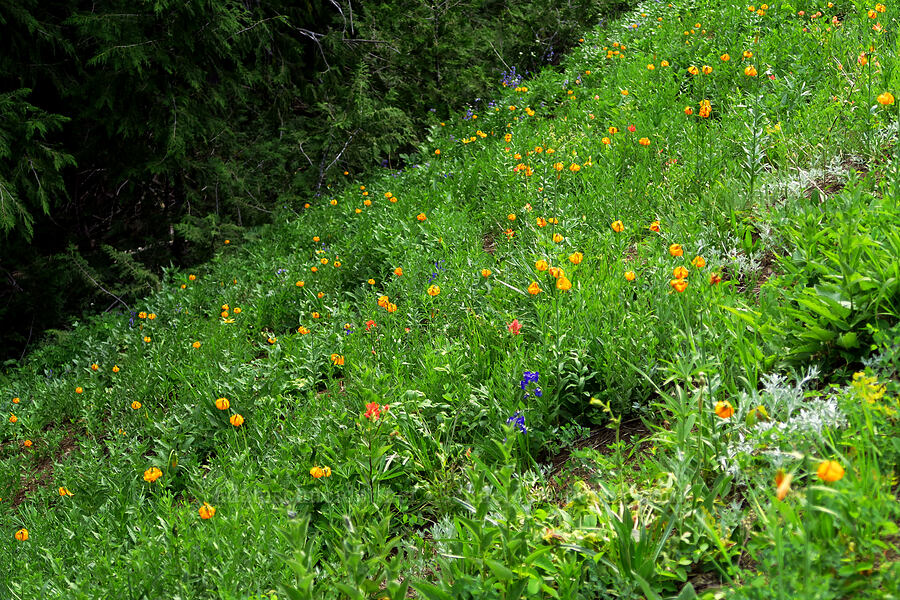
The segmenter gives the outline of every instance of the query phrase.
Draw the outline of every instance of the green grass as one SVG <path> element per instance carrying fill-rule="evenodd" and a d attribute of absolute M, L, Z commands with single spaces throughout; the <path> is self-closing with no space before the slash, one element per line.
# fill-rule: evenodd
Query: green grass
<path fill-rule="evenodd" d="M 362 598 L 667 598 L 897 598 L 898 506 L 897 502 L 900 261 L 896 104 L 881 106 L 878 95 L 896 89 L 896 14 L 839 1 L 833 5 L 776 3 L 761 16 L 741 5 L 699 9 L 648 2 L 618 21 L 590 32 L 558 69 L 548 69 L 451 122 L 434 124 L 430 140 L 402 174 L 388 173 L 285 206 L 273 224 L 223 245 L 218 257 L 195 273 L 167 272 L 163 291 L 123 314 L 106 314 L 72 328 L 2 376 L 0 412 L 18 417 L 0 428 L 0 593 L 1 597 Z M 844 476 L 827 482 L 816 474 L 826 459 L 840 463 Z M 559 279 L 535 266 L 541 260 L 566 272 Z M 790 490 L 777 499 L 776 477 L 790 477 Z M 211 519 L 199 518 L 205 501 L 217 509 Z M 159 480 L 144 481 L 151 466 L 162 470 Z M 702 100 L 710 101 L 711 115 L 699 117 Z"/>

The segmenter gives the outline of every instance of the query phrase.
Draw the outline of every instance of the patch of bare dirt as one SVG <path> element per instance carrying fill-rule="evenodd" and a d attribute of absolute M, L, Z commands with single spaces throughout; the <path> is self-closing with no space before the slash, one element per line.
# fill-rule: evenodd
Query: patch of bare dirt
<path fill-rule="evenodd" d="M 20 505 L 27 499 L 28 495 L 40 488 L 52 485 L 55 464 L 64 459 L 78 448 L 78 437 L 85 435 L 84 429 L 73 423 L 69 423 L 62 426 L 66 432 L 59 445 L 50 455 L 42 457 L 30 466 L 30 471 L 21 475 L 19 490 L 12 496 L 11 505 L 15 507 Z M 57 427 L 52 422 L 43 428 L 44 433 Z"/>
<path fill-rule="evenodd" d="M 742 293 L 746 292 L 750 284 L 753 283 L 752 293 L 758 297 L 762 286 L 775 274 L 776 262 L 776 258 L 773 252 L 770 250 L 765 252 L 760 262 L 760 265 L 756 272 L 757 276 L 754 283 L 746 274 L 733 274 L 727 265 L 722 269 L 722 277 L 726 280 L 737 280 L 737 290 Z"/>
<path fill-rule="evenodd" d="M 615 429 L 603 426 L 592 429 L 590 435 L 574 443 L 573 449 L 564 450 L 558 454 L 550 458 L 554 473 L 559 472 L 569 459 L 572 451 L 576 449 L 591 448 L 605 454 L 610 454 L 615 451 L 610 447 L 616 440 L 616 434 Z M 636 454 L 640 454 L 649 446 L 649 442 L 643 441 L 651 432 L 641 420 L 630 420 L 622 423 L 619 434 L 620 440 L 632 444 L 638 443 L 642 446 Z"/>
<path fill-rule="evenodd" d="M 839 173 L 832 172 L 811 180 L 804 190 L 804 196 L 810 199 L 817 190 L 820 196 L 820 201 L 823 201 L 830 196 L 840 193 L 844 188 L 845 184 Z M 853 171 L 864 174 L 869 172 L 869 167 L 865 162 L 852 159 L 848 157 L 841 164 L 841 168 L 845 171 L 849 172 Z"/>
<path fill-rule="evenodd" d="M 492 255 L 496 252 L 496 242 L 494 234 L 491 232 L 487 232 L 483 237 L 482 241 L 482 245 L 483 251 Z"/>
<path fill-rule="evenodd" d="M 818 191 L 821 203 L 828 197 L 837 194 L 845 188 L 844 183 L 839 177 L 832 173 L 828 173 L 823 177 L 817 178 L 811 181 L 809 185 L 805 188 L 803 193 L 806 198 L 812 198 L 814 192 Z"/>
<path fill-rule="evenodd" d="M 758 273 L 759 275 L 753 290 L 753 294 L 758 297 L 762 286 L 765 283 L 772 277 L 775 272 L 775 256 L 771 251 L 767 251 L 764 255 Z"/>

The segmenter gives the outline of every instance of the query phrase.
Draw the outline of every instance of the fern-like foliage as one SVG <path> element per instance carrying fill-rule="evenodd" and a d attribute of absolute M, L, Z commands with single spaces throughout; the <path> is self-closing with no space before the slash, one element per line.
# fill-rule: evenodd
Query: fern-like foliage
<path fill-rule="evenodd" d="M 27 99 L 32 90 L 24 88 L 0 95 L 0 231 L 7 232 L 19 228 L 26 239 L 32 236 L 35 209 L 48 215 L 55 199 L 65 195 L 66 191 L 61 173 L 64 167 L 75 164 L 74 157 L 50 143 L 48 138 L 52 132 L 60 129 L 67 119 L 60 115 L 48 113 L 30 104 Z"/>

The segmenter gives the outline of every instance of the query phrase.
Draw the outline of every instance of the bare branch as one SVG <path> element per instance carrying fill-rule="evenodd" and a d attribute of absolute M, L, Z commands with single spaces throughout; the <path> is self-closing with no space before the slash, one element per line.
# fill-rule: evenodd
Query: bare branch
<path fill-rule="evenodd" d="M 39 177 L 32 160 L 29 156 L 28 161 L 30 169 L 38 185 L 38 188 L 42 190 L 42 185 Z"/>
<path fill-rule="evenodd" d="M 309 162 L 310 166 L 314 166 L 313 162 L 305 152 L 302 147 L 302 143 L 298 143 L 298 144 L 300 151 L 307 160 Z"/>
<path fill-rule="evenodd" d="M 35 315 L 33 312 L 28 337 L 19 360 L 21 361 L 23 360 L 32 337 Z"/>
<path fill-rule="evenodd" d="M 325 37 L 324 34 L 320 34 L 303 28 L 300 28 L 288 25 L 299 33 L 309 38 L 315 42 L 326 65 L 326 72 L 330 71 L 330 65 L 327 60 L 325 53 L 320 44 L 320 40 Z"/>
<path fill-rule="evenodd" d="M 344 23 L 342 33 L 345 33 L 347 28 L 347 21 L 343 11 L 340 6 L 336 0 L 330 0 L 331 4 L 337 9 L 341 16 Z"/>
<path fill-rule="evenodd" d="M 355 32 L 353 22 L 352 1 L 348 3 L 348 8 L 350 15 L 350 23 L 351 35 L 355 34 Z"/>
<path fill-rule="evenodd" d="M 359 131 L 357 128 L 350 136 L 339 153 L 335 157 L 329 165 L 323 169 L 320 173 L 319 181 L 317 185 L 317 190 L 321 188 L 322 184 L 324 181 L 325 175 L 330 168 L 338 161 L 351 142 L 353 138 Z"/>
<path fill-rule="evenodd" d="M 492 42 L 489 42 L 490 45 L 492 49 L 504 65 L 508 71 L 509 71 L 513 70 L 511 68 L 506 62 L 494 46 Z"/>
<path fill-rule="evenodd" d="M 524 291 L 513 286 L 499 279 L 495 279 L 495 281 L 507 287 L 508 288 L 521 294 L 527 296 L 528 294 Z"/>
<path fill-rule="evenodd" d="M 172 96 L 173 108 L 173 114 L 174 118 L 173 127 L 172 142 L 174 143 L 176 139 L 177 123 L 177 107 L 174 96 Z"/>

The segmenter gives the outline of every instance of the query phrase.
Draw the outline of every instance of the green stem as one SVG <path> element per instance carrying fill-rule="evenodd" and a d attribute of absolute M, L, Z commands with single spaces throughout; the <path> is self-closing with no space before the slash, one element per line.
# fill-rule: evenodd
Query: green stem
<path fill-rule="evenodd" d="M 869 132 L 870 148 L 870 155 L 874 155 L 875 148 L 874 147 L 875 137 L 872 133 L 871 120 L 871 114 L 867 114 L 867 123 Z M 870 60 L 867 60 L 866 68 L 867 76 L 867 90 L 866 97 L 871 102 L 871 69 Z"/>
<path fill-rule="evenodd" d="M 372 456 L 371 454 L 372 450 L 371 441 L 370 439 L 368 450 L 368 472 L 370 503 L 374 505 L 374 468 L 372 462 Z"/>
<path fill-rule="evenodd" d="M 554 281 L 552 295 L 553 293 L 555 315 L 554 338 L 554 352 L 556 363 L 559 366 L 559 323 L 560 319 L 559 306 L 559 295 L 556 290 Z M 558 199 L 561 177 L 558 173 L 557 178 L 557 184 L 555 190 L 553 206 L 553 231 L 552 236 L 556 236 L 556 227 L 558 219 L 557 214 Z M 556 376 L 559 381 L 561 373 L 557 371 Z"/>
<path fill-rule="evenodd" d="M 616 422 L 616 445 L 617 467 L 619 478 L 619 491 L 622 504 L 624 505 L 625 501 L 624 478 L 624 462 L 622 458 L 622 450 L 620 442 L 621 415 L 618 415 Z"/>
<path fill-rule="evenodd" d="M 704 133 L 703 125 L 698 115 L 697 125 L 699 129 L 697 139 L 698 137 L 698 143 L 695 154 L 696 158 L 696 172 L 695 179 L 697 204 L 699 205 L 701 200 L 701 190 L 702 186 L 701 179 L 701 170 L 703 158 L 704 138 Z"/>
<path fill-rule="evenodd" d="M 895 203 L 898 198 L 898 185 L 900 185 L 900 156 L 897 155 L 900 154 L 900 102 L 894 102 L 897 110 L 897 118 L 896 122 L 898 131 L 898 135 L 894 145 L 894 163 L 895 167 L 893 191 L 894 201 Z"/>

